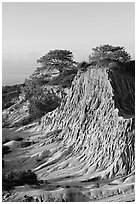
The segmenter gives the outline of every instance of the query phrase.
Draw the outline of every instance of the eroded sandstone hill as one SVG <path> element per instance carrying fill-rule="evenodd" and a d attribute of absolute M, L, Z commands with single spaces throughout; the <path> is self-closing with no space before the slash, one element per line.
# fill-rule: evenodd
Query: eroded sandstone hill
<path fill-rule="evenodd" d="M 66 100 L 64 100 L 59 108 L 43 117 L 41 124 L 38 129 L 47 133 L 46 144 L 50 143 L 56 139 L 60 141 L 58 146 L 55 151 L 52 152 L 48 160 L 35 168 L 35 170 L 40 177 L 44 179 L 58 179 L 56 180 L 64 179 L 81 181 L 85 181 L 93 178 L 98 180 L 122 177 L 129 175 L 134 172 L 134 143 L 135 139 L 134 116 L 134 78 L 129 76 L 123 75 L 114 71 L 108 73 L 107 69 L 97 69 L 90 67 L 87 72 L 80 74 L 76 76 L 69 94 Z"/>
<path fill-rule="evenodd" d="M 33 145 L 25 150 L 18 149 L 19 152 L 11 153 L 10 159 L 15 157 L 13 161 L 9 165 L 5 157 L 5 172 L 8 168 L 13 170 L 14 168 L 18 170 L 31 168 L 37 175 L 38 179 L 47 181 L 42 188 L 37 190 L 31 189 L 27 191 L 23 189 L 14 191 L 8 201 L 22 201 L 24 194 L 30 196 L 36 197 L 41 201 L 106 201 L 134 201 L 134 182 L 135 160 L 135 151 L 134 147 L 135 143 L 135 95 L 135 80 L 133 76 L 116 70 L 109 70 L 106 68 L 97 68 L 90 66 L 86 72 L 78 73 L 73 81 L 71 89 L 58 108 L 44 116 L 41 120 L 41 122 L 31 129 L 24 128 L 29 132 L 29 140 L 34 141 Z"/>

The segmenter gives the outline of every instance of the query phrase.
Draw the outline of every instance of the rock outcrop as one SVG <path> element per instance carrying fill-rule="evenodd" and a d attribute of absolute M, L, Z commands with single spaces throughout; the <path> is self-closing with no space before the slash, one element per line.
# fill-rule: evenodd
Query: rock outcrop
<path fill-rule="evenodd" d="M 71 88 L 70 93 L 58 108 L 51 113 L 46 114 L 42 119 L 40 126 L 37 127 L 37 130 L 43 130 L 47 135 L 46 139 L 46 144 L 51 143 L 55 137 L 54 133 L 58 130 L 62 130 L 55 136 L 60 142 L 54 154 L 44 163 L 34 169 L 41 178 L 46 179 L 64 180 L 64 179 L 81 181 L 98 180 L 112 179 L 120 177 L 124 177 L 133 173 L 135 166 L 134 156 L 135 130 L 134 126 L 135 122 L 134 117 L 134 78 L 115 71 L 111 72 L 104 68 L 96 68 L 89 67 L 87 72 L 77 74 Z M 49 132 L 53 133 L 49 137 Z"/>

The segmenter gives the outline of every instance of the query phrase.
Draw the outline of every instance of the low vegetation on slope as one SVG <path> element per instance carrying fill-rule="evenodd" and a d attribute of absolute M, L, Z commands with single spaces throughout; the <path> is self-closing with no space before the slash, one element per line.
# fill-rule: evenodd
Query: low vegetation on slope
<path fill-rule="evenodd" d="M 19 186 L 27 184 L 31 185 L 32 184 L 37 184 L 37 177 L 35 173 L 30 170 L 26 170 L 28 171 L 12 171 L 7 174 L 4 174 L 2 178 L 2 184 L 3 190 L 7 190 L 6 191 L 11 189 L 16 186 Z"/>
<path fill-rule="evenodd" d="M 59 106 L 62 99 L 66 93 L 64 92 L 64 88 L 70 89 L 72 81 L 77 73 L 76 63 L 73 59 L 72 52 L 65 50 L 53 50 L 48 53 L 37 61 L 41 64 L 41 67 L 37 68 L 33 74 L 27 79 L 26 79 L 24 84 L 16 86 L 7 87 L 3 88 L 3 108 L 9 108 L 16 103 L 14 99 L 16 95 L 16 102 L 22 99 L 28 103 L 28 114 L 26 114 L 26 108 L 24 108 L 24 113 L 20 118 L 18 117 L 17 121 L 12 122 L 13 126 L 17 126 L 26 125 L 40 118 L 47 113 L 52 111 Z M 17 110 L 20 106 L 23 111 L 22 103 L 19 103 L 18 107 L 14 107 L 11 113 L 12 107 L 8 112 L 3 115 L 3 125 L 4 127 L 8 126 L 12 126 L 10 121 L 14 118 L 13 114 L 16 115 Z M 55 70 L 59 73 L 54 75 Z M 11 93 L 11 90 L 15 91 Z M 19 93 L 21 97 L 19 98 Z M 24 115 L 22 119 L 21 117 Z"/>
<path fill-rule="evenodd" d="M 3 86 L 2 89 L 2 109 L 6 109 L 13 105 L 14 104 L 19 100 L 19 95 L 21 92 L 21 86 L 23 86 L 23 84 L 17 84 L 19 85 L 7 86 Z"/>

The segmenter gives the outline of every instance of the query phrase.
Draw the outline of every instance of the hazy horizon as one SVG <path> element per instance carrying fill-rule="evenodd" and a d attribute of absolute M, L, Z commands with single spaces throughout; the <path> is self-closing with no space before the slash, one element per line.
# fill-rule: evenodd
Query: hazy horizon
<path fill-rule="evenodd" d="M 4 2 L 2 10 L 2 50 L 3 54 L 2 59 L 2 85 L 10 85 L 24 82 L 25 78 L 28 78 L 31 73 L 37 68 L 36 60 L 41 56 L 54 49 L 66 49 L 71 50 L 76 61 L 88 60 L 88 56 L 92 53 L 92 48 L 101 45 L 106 44 L 123 46 L 131 55 L 134 60 L 135 54 L 135 3 L 122 3 L 118 2 L 110 3 L 106 2 L 102 3 L 98 2 L 80 2 L 76 3 L 72 2 L 67 3 L 63 2 L 27 3 L 8 3 Z"/>

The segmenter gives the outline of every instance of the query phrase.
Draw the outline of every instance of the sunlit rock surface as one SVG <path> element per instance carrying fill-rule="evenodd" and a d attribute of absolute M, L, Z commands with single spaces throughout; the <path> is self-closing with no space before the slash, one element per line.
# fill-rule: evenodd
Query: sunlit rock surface
<path fill-rule="evenodd" d="M 76 175 L 77 179 L 81 180 L 99 176 L 102 179 L 131 173 L 134 169 L 134 78 L 128 78 L 124 79 L 116 73 L 114 88 L 112 88 L 112 81 L 115 75 L 111 74 L 113 78 L 109 78 L 105 70 L 98 69 L 98 70 L 92 69 L 76 77 L 72 87 L 71 92 L 66 101 L 56 110 L 52 114 L 48 114 L 42 119 L 42 123 L 40 128 L 46 132 L 52 131 L 61 130 L 57 137 L 62 139 L 57 150 L 58 158 L 58 162 L 55 162 L 54 168 L 50 167 L 50 176 L 46 169 L 43 173 L 42 169 L 48 167 L 48 163 L 43 164 L 35 169 L 41 172 L 41 177 L 49 178 L 57 177 L 57 170 L 59 177 L 72 176 Z M 52 136 L 54 140 L 54 133 L 50 137 L 45 140 L 50 142 Z M 61 165 L 68 166 L 65 168 L 61 168 Z M 118 98 L 119 103 L 113 99 Z M 51 160 L 54 161 L 54 155 Z M 65 157 L 65 161 L 61 159 Z M 123 102 L 124 107 L 121 106 Z"/>

